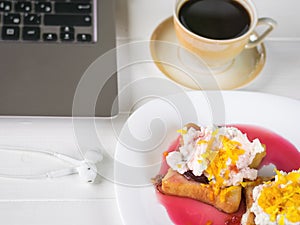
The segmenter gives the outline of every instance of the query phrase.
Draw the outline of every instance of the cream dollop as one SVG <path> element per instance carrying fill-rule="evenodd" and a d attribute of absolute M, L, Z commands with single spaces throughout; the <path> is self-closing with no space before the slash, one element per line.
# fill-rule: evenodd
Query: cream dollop
<path fill-rule="evenodd" d="M 203 174 L 212 180 L 216 179 L 216 177 L 210 174 L 207 170 L 211 163 L 216 163 L 214 159 L 221 149 L 226 149 L 233 152 L 223 152 L 232 156 L 231 157 L 227 157 L 224 167 L 220 172 L 224 178 L 223 182 L 225 186 L 237 185 L 245 179 L 253 180 L 257 178 L 257 170 L 249 168 L 249 167 L 257 153 L 263 152 L 264 148 L 258 139 L 253 140 L 252 142 L 248 139 L 246 134 L 244 134 L 238 129 L 234 127 L 219 127 L 210 126 L 206 127 L 200 127 L 199 131 L 193 127 L 187 128 L 185 127 L 180 131 L 183 144 L 180 146 L 178 151 L 171 152 L 167 155 L 166 160 L 169 166 L 174 170 L 181 174 L 187 171 L 191 170 L 195 176 L 199 176 Z M 237 159 L 233 156 L 237 148 L 240 152 Z M 234 168 L 229 169 L 233 164 Z M 230 149 L 232 144 L 234 146 Z"/>
<path fill-rule="evenodd" d="M 272 220 L 270 215 L 261 207 L 259 203 L 259 199 L 264 189 L 275 185 L 275 189 L 277 193 L 276 199 L 284 199 L 286 196 L 283 194 L 285 187 L 290 186 L 284 191 L 291 191 L 293 187 L 290 185 L 294 182 L 298 184 L 294 186 L 296 186 L 299 188 L 300 181 L 298 177 L 300 177 L 300 170 L 294 171 L 287 173 L 282 171 L 278 171 L 277 175 L 275 177 L 275 181 L 271 182 L 267 182 L 267 183 L 256 186 L 253 191 L 253 199 L 254 201 L 251 208 L 250 207 L 250 212 L 253 212 L 255 215 L 255 224 L 258 225 L 300 225 L 300 221 L 295 216 L 291 216 L 295 221 L 295 218 L 297 222 L 292 222 L 288 219 L 284 213 L 282 214 L 280 210 L 273 210 L 271 211 L 277 214 L 272 222 Z M 290 175 L 292 179 L 286 178 L 285 180 L 284 176 L 285 177 Z M 293 190 L 294 193 L 300 190 Z M 263 203 L 264 202 L 268 201 L 263 199 Z M 299 205 L 299 200 L 296 200 Z M 279 192 L 282 190 L 281 195 Z M 298 218 L 299 216 L 299 210 L 298 212 Z M 277 203 L 272 203 L 273 205 Z M 293 205 L 296 207 L 298 206 Z M 283 182 L 280 181 L 283 180 Z M 281 208 L 284 209 L 286 208 Z M 289 210 L 284 210 L 287 211 Z"/>

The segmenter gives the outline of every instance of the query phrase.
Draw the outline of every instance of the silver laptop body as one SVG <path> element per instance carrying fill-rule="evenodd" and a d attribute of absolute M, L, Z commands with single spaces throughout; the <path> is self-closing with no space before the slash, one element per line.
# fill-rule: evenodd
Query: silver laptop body
<path fill-rule="evenodd" d="M 3 17 L 1 30 L 0 53 L 0 115 L 9 116 L 72 116 L 72 106 L 75 90 L 82 76 L 91 63 L 100 56 L 115 47 L 115 27 L 114 4 L 113 0 L 67 1 L 48 1 L 44 6 L 42 1 L 31 1 L 31 5 L 23 5 L 18 1 L 11 1 L 10 8 L 6 5 L 0 5 L 0 13 Z M 117 77 L 115 73 L 105 85 L 98 98 L 95 115 L 78 115 L 82 116 L 91 116 L 104 117 L 116 115 L 118 111 L 117 107 L 112 107 L 117 95 Z M 116 58 L 111 58 L 111 63 L 116 67 Z M 111 76 L 108 74 L 102 74 L 99 70 L 99 76 Z M 39 23 L 31 25 L 31 21 Z M 25 20 L 28 24 L 24 24 Z"/>

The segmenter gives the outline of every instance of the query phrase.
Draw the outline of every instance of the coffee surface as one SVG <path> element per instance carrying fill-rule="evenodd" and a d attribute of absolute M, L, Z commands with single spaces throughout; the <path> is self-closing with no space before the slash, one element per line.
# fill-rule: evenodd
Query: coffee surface
<path fill-rule="evenodd" d="M 182 5 L 179 11 L 179 19 L 182 24 L 189 30 L 194 33 L 200 36 L 207 38 L 220 40 L 229 39 L 235 38 L 240 36 L 247 32 L 250 26 L 251 21 L 250 16 L 246 9 L 242 5 L 235 1 L 229 0 L 189 0 Z"/>

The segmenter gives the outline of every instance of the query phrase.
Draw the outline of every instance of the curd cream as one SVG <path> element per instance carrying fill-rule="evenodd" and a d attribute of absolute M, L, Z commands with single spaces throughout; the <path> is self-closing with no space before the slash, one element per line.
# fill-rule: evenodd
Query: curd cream
<path fill-rule="evenodd" d="M 232 127 L 217 127 L 209 126 L 207 127 L 202 127 L 198 130 L 193 127 L 188 128 L 186 127 L 178 131 L 181 135 L 182 143 L 178 151 L 168 153 L 166 160 L 169 166 L 174 170 L 181 174 L 191 170 L 195 176 L 200 176 L 203 174 L 213 183 L 217 184 L 219 186 L 224 186 L 239 185 L 244 179 L 255 180 L 257 177 L 257 170 L 249 167 L 256 155 L 264 151 L 264 148 L 258 139 L 256 139 L 251 142 L 246 135 L 236 128 Z"/>
<path fill-rule="evenodd" d="M 258 186 L 254 188 L 253 193 L 253 198 L 254 202 L 250 210 L 252 212 L 255 214 L 255 225 L 300 225 L 300 168 L 298 171 L 294 171 L 287 173 L 280 171 L 276 171 L 275 181 L 266 183 Z"/>

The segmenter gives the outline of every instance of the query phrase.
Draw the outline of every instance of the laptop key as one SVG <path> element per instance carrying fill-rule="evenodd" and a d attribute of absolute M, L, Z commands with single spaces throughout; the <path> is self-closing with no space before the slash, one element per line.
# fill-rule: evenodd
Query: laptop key
<path fill-rule="evenodd" d="M 54 8 L 56 13 L 80 13 L 82 14 L 87 13 L 91 13 L 91 8 L 92 8 L 90 3 L 68 3 L 56 2 Z"/>
<path fill-rule="evenodd" d="M 32 2 L 21 1 L 20 2 L 16 2 L 15 5 L 15 11 L 18 12 L 30 12 L 32 8 L 31 3 Z"/>
<path fill-rule="evenodd" d="M 38 27 L 23 27 L 23 29 L 22 36 L 23 40 L 27 40 L 36 41 L 40 39 L 40 28 Z"/>
<path fill-rule="evenodd" d="M 78 34 L 77 35 L 77 41 L 82 42 L 91 42 L 92 38 L 91 34 L 87 34 L 82 33 Z"/>
<path fill-rule="evenodd" d="M 59 14 L 61 15 L 46 14 L 44 17 L 44 23 L 45 25 L 54 26 L 91 26 L 92 22 L 91 20 L 91 16 L 85 15 L 75 15 Z"/>
<path fill-rule="evenodd" d="M 57 41 L 57 34 L 55 33 L 44 33 L 43 36 L 43 40 L 46 41 L 52 42 Z"/>
<path fill-rule="evenodd" d="M 39 25 L 41 22 L 41 16 L 38 14 L 26 14 L 28 13 L 24 14 L 24 24 L 27 25 Z"/>
<path fill-rule="evenodd" d="M 1 36 L 3 40 L 18 40 L 19 38 L 20 29 L 19 27 L 7 26 L 3 26 L 2 29 L 2 34 Z"/>
<path fill-rule="evenodd" d="M 63 32 L 65 33 L 60 33 L 60 37 L 62 41 L 66 41 L 69 42 L 74 41 L 74 33 Z"/>
<path fill-rule="evenodd" d="M 5 13 L 3 19 L 3 23 L 5 24 L 9 24 L 16 25 L 20 24 L 21 20 L 21 18 L 20 14 L 12 13 Z"/>
<path fill-rule="evenodd" d="M 35 3 L 35 12 L 46 13 L 51 13 L 52 11 L 52 6 L 51 2 L 39 2 Z"/>
<path fill-rule="evenodd" d="M 74 27 L 70 26 L 64 26 L 60 28 L 60 31 L 61 33 L 66 32 L 74 33 L 75 29 L 74 31 Z"/>
<path fill-rule="evenodd" d="M 12 3 L 8 1 L 0 1 L 0 11 L 3 12 L 10 12 L 12 8 Z"/>

